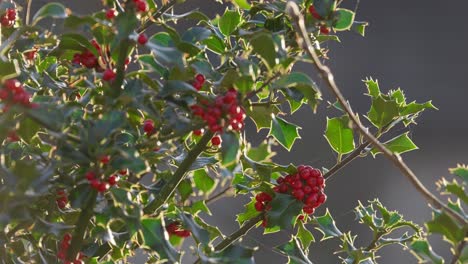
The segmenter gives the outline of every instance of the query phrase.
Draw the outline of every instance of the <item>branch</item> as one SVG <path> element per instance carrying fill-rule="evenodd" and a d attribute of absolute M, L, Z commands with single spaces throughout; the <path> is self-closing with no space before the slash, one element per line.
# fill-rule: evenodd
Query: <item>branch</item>
<path fill-rule="evenodd" d="M 452 264 L 456 264 L 459 260 L 463 252 L 464 248 L 466 245 L 466 239 L 462 241 L 458 244 L 458 245 L 455 252 L 453 257 L 450 263 Z M 468 235 L 468 231 L 465 235 L 465 239 Z"/>
<path fill-rule="evenodd" d="M 120 43 L 119 54 L 117 64 L 117 68 L 116 77 L 114 81 L 112 82 L 111 86 L 112 88 L 111 93 L 114 95 L 120 95 L 120 93 L 125 77 L 125 69 L 126 67 L 125 62 L 128 56 L 128 52 L 130 48 L 131 43 L 131 39 L 125 38 L 127 39 L 123 39 Z"/>
<path fill-rule="evenodd" d="M 334 77 L 330 69 L 321 62 L 308 36 L 308 34 L 302 14 L 301 14 L 298 5 L 289 0 L 286 7 L 286 11 L 292 19 L 297 35 L 297 39 L 298 45 L 303 47 L 308 55 L 311 57 L 315 64 L 316 68 L 328 86 L 330 91 L 333 93 L 349 116 L 353 124 L 352 128 L 358 131 L 363 136 L 376 148 L 384 154 L 406 177 L 415 188 L 419 192 L 423 195 L 425 199 L 437 209 L 441 209 L 464 225 L 468 225 L 468 224 L 465 218 L 443 203 L 428 190 L 419 180 L 412 170 L 407 165 L 399 155 L 392 152 L 383 145 L 378 139 L 368 132 L 368 129 L 362 125 L 357 117 L 349 105 L 335 82 Z"/>
<path fill-rule="evenodd" d="M 96 201 L 97 193 L 94 189 L 90 195 L 86 204 L 84 208 L 80 214 L 79 218 L 76 223 L 76 228 L 72 237 L 71 243 L 70 247 L 68 251 L 67 260 L 71 261 L 75 260 L 82 247 L 86 230 L 91 219 L 94 213 L 94 208 Z"/>
<path fill-rule="evenodd" d="M 193 163 L 203 151 L 206 147 L 206 146 L 213 136 L 213 133 L 208 131 L 205 134 L 196 145 L 194 148 L 189 151 L 186 157 L 182 162 L 174 173 L 169 181 L 163 186 L 161 191 L 158 194 L 144 209 L 144 214 L 153 214 L 157 210 L 165 203 L 170 199 L 175 190 L 178 186 L 184 179 L 186 174 L 190 168 Z"/>
<path fill-rule="evenodd" d="M 246 95 L 245 99 L 244 97 L 244 102 L 246 102 L 253 97 L 259 93 L 275 79 L 280 76 L 280 73 L 278 72 L 264 82 L 261 87 L 256 90 L 253 91 Z"/>
<path fill-rule="evenodd" d="M 177 0 L 171 0 L 171 1 L 167 3 L 168 4 L 162 6 L 160 10 L 154 14 L 150 20 L 146 21 L 144 25 L 137 29 L 138 34 L 142 33 L 143 32 L 151 26 L 153 25 L 154 21 L 161 17 L 162 15 L 174 6 L 177 2 Z"/>
<path fill-rule="evenodd" d="M 224 189 L 224 190 L 209 198 L 204 202 L 208 205 L 218 200 L 228 194 L 231 189 L 232 191 L 232 186 L 228 186 L 228 187 Z"/>

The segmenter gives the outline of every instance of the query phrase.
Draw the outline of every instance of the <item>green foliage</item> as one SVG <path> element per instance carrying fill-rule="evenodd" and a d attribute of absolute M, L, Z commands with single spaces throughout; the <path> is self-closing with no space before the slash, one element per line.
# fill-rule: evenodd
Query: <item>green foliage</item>
<path fill-rule="evenodd" d="M 327 119 L 327 127 L 325 132 L 325 136 L 327 140 L 333 149 L 335 151 L 339 154 L 346 154 L 352 151 L 355 147 L 353 129 L 350 128 L 350 121 L 347 115 L 337 118 Z"/>

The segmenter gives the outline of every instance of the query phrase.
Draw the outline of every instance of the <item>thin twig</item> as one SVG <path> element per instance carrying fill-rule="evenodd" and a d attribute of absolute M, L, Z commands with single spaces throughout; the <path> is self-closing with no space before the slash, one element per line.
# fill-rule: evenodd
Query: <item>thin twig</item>
<path fill-rule="evenodd" d="M 452 264 L 456 264 L 459 260 L 463 252 L 464 248 L 466 245 L 466 239 L 462 241 L 461 241 L 458 245 L 456 249 L 453 257 L 450 263 Z M 467 237 L 468 235 L 468 233 L 465 233 L 465 237 Z"/>
<path fill-rule="evenodd" d="M 232 191 L 232 186 L 229 186 L 223 190 L 215 195 L 207 199 L 205 202 L 208 205 L 212 203 L 213 203 L 221 198 L 222 198 L 228 194 L 231 189 Z"/>
<path fill-rule="evenodd" d="M 370 133 L 367 128 L 363 126 L 349 105 L 335 82 L 334 77 L 330 69 L 321 62 L 308 36 L 303 16 L 301 15 L 298 5 L 289 0 L 286 7 L 286 11 L 293 20 L 297 35 L 297 39 L 298 45 L 303 47 L 308 55 L 312 58 L 318 71 L 327 84 L 330 90 L 338 100 L 351 119 L 353 124 L 353 129 L 358 130 L 360 134 L 366 138 L 376 148 L 386 156 L 406 177 L 417 190 L 419 192 L 425 197 L 428 202 L 438 209 L 442 209 L 448 214 L 464 225 L 468 225 L 468 224 L 465 218 L 444 204 L 427 189 L 420 181 L 414 173 L 403 160 L 400 155 L 394 153 L 387 148 L 376 138 Z"/>
<path fill-rule="evenodd" d="M 159 18 L 166 12 L 174 6 L 177 2 L 177 0 L 171 0 L 171 1 L 166 4 L 167 5 L 162 6 L 160 10 L 154 14 L 150 20 L 146 21 L 144 25 L 137 29 L 137 31 L 139 34 L 143 32 L 155 23 L 153 22 L 155 21 Z"/>
<path fill-rule="evenodd" d="M 246 95 L 245 99 L 244 97 L 244 102 L 246 102 L 253 97 L 259 93 L 273 81 L 281 75 L 279 74 L 281 73 L 277 72 L 263 83 L 258 89 L 253 91 Z"/>
<path fill-rule="evenodd" d="M 30 17 L 32 2 L 32 0 L 27 0 L 26 14 L 25 19 L 25 24 L 28 25 L 29 25 Z"/>

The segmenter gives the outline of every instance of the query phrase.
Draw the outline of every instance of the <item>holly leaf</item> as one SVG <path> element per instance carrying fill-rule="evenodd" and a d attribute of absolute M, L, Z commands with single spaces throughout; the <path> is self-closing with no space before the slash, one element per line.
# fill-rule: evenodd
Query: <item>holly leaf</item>
<path fill-rule="evenodd" d="M 255 124 L 257 128 L 257 131 L 259 131 L 266 128 L 270 128 L 272 116 L 273 116 L 279 113 L 280 111 L 277 106 L 273 106 L 256 105 L 245 108 L 248 117 L 250 117 Z"/>
<path fill-rule="evenodd" d="M 259 213 L 260 212 L 256 211 L 254 204 L 255 204 L 255 200 L 252 199 L 250 202 L 245 205 L 245 210 L 244 212 L 237 215 L 237 219 L 236 219 L 239 224 L 239 225 L 243 225 L 243 223 L 257 216 Z"/>
<path fill-rule="evenodd" d="M 333 27 L 336 31 L 338 31 L 349 30 L 354 22 L 355 14 L 353 11 L 347 9 L 339 8 L 335 10 L 335 17 L 336 21 Z"/>
<path fill-rule="evenodd" d="M 141 232 L 143 236 L 143 244 L 142 246 L 150 249 L 159 254 L 160 258 L 167 259 L 171 262 L 179 262 L 181 256 L 179 252 L 173 248 L 169 241 L 168 233 L 164 231 L 162 223 L 160 219 L 151 218 L 141 219 Z"/>
<path fill-rule="evenodd" d="M 296 139 L 300 138 L 299 131 L 300 127 L 288 122 L 281 118 L 274 115 L 272 118 L 269 135 L 273 136 L 284 148 L 290 151 Z"/>
<path fill-rule="evenodd" d="M 192 234 L 196 239 L 196 241 L 198 241 L 205 245 L 207 245 L 210 241 L 210 236 L 209 232 L 200 226 L 196 223 L 191 215 L 182 213 L 181 215 L 180 213 L 180 218 L 184 224 L 184 226 L 190 230 Z"/>
<path fill-rule="evenodd" d="M 293 224 L 303 207 L 303 203 L 294 198 L 293 196 L 284 194 L 277 193 L 273 199 L 270 203 L 272 209 L 266 212 L 267 222 L 269 227 L 278 226 L 282 229 L 292 228 Z"/>
<path fill-rule="evenodd" d="M 226 9 L 225 13 L 220 17 L 218 25 L 221 33 L 226 36 L 230 36 L 237 28 L 239 25 L 241 21 L 241 15 L 239 11 L 231 10 Z"/>
<path fill-rule="evenodd" d="M 385 100 L 380 94 L 378 97 L 372 98 L 372 104 L 367 116 L 370 122 L 377 128 L 381 129 L 388 124 L 392 122 L 395 118 L 399 116 L 399 107 L 397 102 L 393 100 Z"/>
<path fill-rule="evenodd" d="M 301 247 L 301 246 L 298 239 L 297 238 L 293 236 L 291 240 L 287 243 L 279 246 L 275 248 L 277 249 L 286 256 L 288 257 L 289 261 L 289 263 L 300 264 L 312 264 L 312 262 L 308 259 L 307 255 Z"/>
<path fill-rule="evenodd" d="M 436 209 L 433 209 L 433 219 L 426 223 L 427 228 L 429 233 L 434 233 L 443 235 L 445 239 L 453 245 L 457 245 L 461 241 L 463 241 L 465 234 L 462 228 L 448 215 L 446 213 Z"/>
<path fill-rule="evenodd" d="M 204 193 L 208 194 L 212 192 L 215 186 L 215 182 L 208 174 L 205 169 L 206 168 L 202 168 L 193 172 L 193 179 L 196 187 Z"/>
<path fill-rule="evenodd" d="M 337 237 L 341 237 L 342 233 L 336 226 L 335 222 L 330 213 L 328 209 L 327 208 L 325 215 L 324 215 L 320 217 L 315 217 L 314 222 L 319 226 L 315 228 L 320 231 L 323 235 L 321 241 L 332 238 Z"/>
<path fill-rule="evenodd" d="M 49 3 L 47 4 L 42 6 L 35 14 L 32 19 L 32 25 L 36 25 L 39 21 L 45 18 L 50 17 L 56 19 L 63 19 L 67 17 L 68 15 L 65 6 L 59 3 Z"/>
<path fill-rule="evenodd" d="M 418 149 L 418 148 L 408 136 L 409 132 L 407 132 L 390 140 L 384 143 L 385 146 L 394 153 L 399 154 L 400 154 L 414 150 Z M 381 153 L 378 149 L 374 148 L 370 151 L 375 158 L 376 155 Z"/>
<path fill-rule="evenodd" d="M 298 227 L 296 235 L 297 237 L 300 241 L 305 252 L 309 251 L 307 250 L 310 246 L 312 242 L 316 242 L 315 241 L 314 237 L 311 232 L 307 229 L 302 221 L 298 220 Z"/>
<path fill-rule="evenodd" d="M 277 54 L 276 50 L 275 43 L 271 35 L 266 33 L 259 33 L 254 35 L 254 37 L 250 40 L 250 44 L 251 44 L 255 53 L 258 54 L 266 66 L 270 69 L 274 68 L 277 63 L 276 62 L 276 58 Z"/>
<path fill-rule="evenodd" d="M 353 129 L 351 129 L 349 125 L 350 121 L 348 116 L 346 115 L 340 117 L 331 118 L 331 119 L 327 118 L 327 127 L 325 132 L 325 136 L 328 142 L 333 149 L 339 154 L 345 154 L 350 152 L 354 150 L 355 146 Z"/>
<path fill-rule="evenodd" d="M 466 184 L 468 181 L 468 166 L 464 165 L 462 165 L 458 164 L 457 167 L 449 169 L 450 173 L 455 175 L 461 178 Z"/>
<path fill-rule="evenodd" d="M 433 251 L 430 245 L 427 240 L 417 240 L 412 242 L 409 246 L 410 249 L 412 254 L 421 262 L 419 263 L 425 262 L 429 262 L 437 264 L 442 264 L 444 263 L 444 259 Z"/>
<path fill-rule="evenodd" d="M 222 141 L 223 142 L 221 147 L 222 161 L 222 165 L 227 166 L 231 165 L 237 161 L 238 161 L 240 144 L 239 139 L 237 134 L 232 132 L 226 132 L 221 135 Z"/>

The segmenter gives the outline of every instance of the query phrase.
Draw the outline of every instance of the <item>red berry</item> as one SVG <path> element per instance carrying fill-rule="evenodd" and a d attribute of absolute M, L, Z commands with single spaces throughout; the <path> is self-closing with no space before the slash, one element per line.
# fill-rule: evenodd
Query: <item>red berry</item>
<path fill-rule="evenodd" d="M 140 45 L 144 45 L 148 42 L 148 38 L 146 34 L 143 33 L 139 35 L 137 40 Z"/>
<path fill-rule="evenodd" d="M 61 209 L 65 208 L 67 203 L 68 202 L 66 202 L 62 200 L 57 200 L 57 206 Z"/>
<path fill-rule="evenodd" d="M 150 134 L 154 131 L 155 127 L 154 126 L 154 122 L 152 120 L 148 119 L 149 120 L 145 120 L 143 126 L 143 130 L 146 132 L 144 133 Z"/>
<path fill-rule="evenodd" d="M 57 254 L 57 258 L 63 260 L 65 260 L 66 256 L 66 252 L 64 251 L 59 251 Z"/>
<path fill-rule="evenodd" d="M 312 192 L 312 187 L 311 187 L 307 185 L 303 187 L 303 190 L 305 194 L 308 194 Z"/>
<path fill-rule="evenodd" d="M 254 206 L 256 207 L 254 208 L 258 211 L 263 211 L 264 209 L 264 204 L 262 202 L 258 201 L 257 201 Z"/>
<path fill-rule="evenodd" d="M 110 20 L 114 19 L 117 15 L 118 14 L 116 10 L 114 9 L 111 9 L 107 10 L 106 14 L 106 18 Z"/>
<path fill-rule="evenodd" d="M 96 178 L 94 177 L 96 176 L 94 172 L 90 171 L 86 173 L 85 176 L 88 181 L 91 181 Z"/>
<path fill-rule="evenodd" d="M 106 156 L 102 156 L 100 159 L 100 162 L 103 164 L 108 164 L 110 160 L 110 156 L 108 155 L 104 155 Z"/>
<path fill-rule="evenodd" d="M 297 181 L 292 182 L 291 186 L 295 189 L 301 189 L 303 185 L 301 181 L 299 180 L 295 180 Z"/>
<path fill-rule="evenodd" d="M 122 175 L 126 175 L 128 172 L 128 170 L 126 169 L 121 169 L 123 170 L 119 170 L 119 174 Z"/>
<path fill-rule="evenodd" d="M 36 50 L 32 50 L 25 53 L 25 55 L 26 59 L 31 61 L 35 59 L 37 52 Z"/>
<path fill-rule="evenodd" d="M 280 192 L 282 193 L 286 193 L 288 190 L 289 189 L 287 185 L 285 184 L 281 184 L 280 187 Z"/>
<path fill-rule="evenodd" d="M 314 194 L 310 195 L 306 198 L 305 203 L 306 204 L 310 206 L 314 206 L 318 199 L 318 195 L 317 194 Z"/>
<path fill-rule="evenodd" d="M 261 195 L 263 200 L 264 201 L 268 202 L 272 200 L 272 198 L 270 194 L 263 192 L 259 195 Z"/>
<path fill-rule="evenodd" d="M 198 91 L 200 91 L 202 89 L 203 85 L 201 82 L 196 81 L 193 83 L 193 87 Z"/>
<path fill-rule="evenodd" d="M 9 141 L 14 142 L 16 142 L 20 140 L 20 138 L 17 134 L 16 131 L 10 131 L 7 136 Z"/>
<path fill-rule="evenodd" d="M 309 206 L 304 206 L 303 209 L 304 213 L 309 214 L 309 215 L 314 213 L 315 209 L 313 207 Z"/>
<path fill-rule="evenodd" d="M 330 33 L 330 29 L 326 26 L 321 26 L 320 28 L 320 32 L 325 35 L 328 35 Z"/>
<path fill-rule="evenodd" d="M 321 20 L 322 18 L 318 13 L 313 5 L 312 4 L 309 8 L 309 13 L 316 19 Z"/>
<path fill-rule="evenodd" d="M 9 92 L 5 89 L 0 89 L 0 100 L 4 100 L 8 99 L 9 95 Z"/>
<path fill-rule="evenodd" d="M 318 198 L 317 202 L 321 204 L 322 204 L 326 201 L 327 197 L 325 194 L 320 194 L 318 197 Z"/>
<path fill-rule="evenodd" d="M 106 81 L 110 82 L 114 80 L 116 77 L 116 73 L 111 69 L 106 69 L 104 72 L 103 76 L 103 80 Z"/>
<path fill-rule="evenodd" d="M 97 189 L 99 193 L 100 192 L 102 193 L 106 191 L 107 191 L 108 187 L 108 184 L 105 182 L 101 182 L 98 187 Z"/>
<path fill-rule="evenodd" d="M 201 136 L 203 133 L 203 129 L 197 129 L 199 130 L 194 130 L 193 133 L 195 136 Z"/>
<path fill-rule="evenodd" d="M 317 178 L 309 178 L 307 181 L 307 185 L 311 187 L 313 187 L 317 186 L 317 182 L 318 182 Z"/>
<path fill-rule="evenodd" d="M 203 84 L 205 82 L 205 78 L 204 75 L 200 74 L 197 74 L 195 78 L 199 83 Z"/>
<path fill-rule="evenodd" d="M 21 87 L 21 83 L 18 80 L 14 79 L 10 79 L 5 81 L 4 86 L 6 89 L 12 91 L 10 92 L 15 92 Z"/>
<path fill-rule="evenodd" d="M 109 177 L 108 182 L 111 186 L 114 186 L 117 182 L 117 176 L 115 175 L 113 175 Z"/>
<path fill-rule="evenodd" d="M 222 142 L 221 137 L 217 136 L 215 136 L 211 139 L 211 143 L 215 146 L 217 146 L 221 145 Z"/>
<path fill-rule="evenodd" d="M 299 189 L 295 189 L 292 193 L 292 194 L 297 200 L 301 200 L 302 201 L 304 197 L 304 195 L 305 195 L 303 190 Z"/>
<path fill-rule="evenodd" d="M 284 178 L 282 177 L 280 177 L 276 180 L 278 184 L 282 184 L 284 182 Z"/>
<path fill-rule="evenodd" d="M 147 12 L 148 10 L 148 6 L 145 0 L 139 0 L 141 1 L 137 1 L 136 4 L 137 10 L 140 12 Z"/>
<path fill-rule="evenodd" d="M 73 236 L 69 233 L 65 233 L 67 234 L 64 234 L 63 239 L 63 241 L 69 241 L 67 242 L 71 241 L 72 237 Z"/>
<path fill-rule="evenodd" d="M 317 178 L 322 176 L 322 174 L 320 170 L 316 169 L 312 169 L 310 173 L 312 177 L 316 177 Z"/>
<path fill-rule="evenodd" d="M 98 190 L 98 189 L 100 185 L 100 181 L 96 179 L 92 179 L 94 180 L 91 180 L 90 185 L 91 183 L 92 188 Z"/>
<path fill-rule="evenodd" d="M 298 216 L 298 220 L 303 222 L 304 218 L 304 214 L 303 216 L 302 214 Z"/>
<path fill-rule="evenodd" d="M 324 178 L 323 177 L 319 177 L 318 179 L 317 177 L 317 185 L 322 186 L 324 185 Z"/>
<path fill-rule="evenodd" d="M 15 9 L 10 9 L 12 8 L 8 9 L 7 10 L 6 15 L 9 20 L 14 20 L 12 21 L 16 20 L 17 13 Z"/>
<path fill-rule="evenodd" d="M 266 219 L 263 220 L 261 225 L 263 226 L 261 227 L 265 227 L 263 228 L 267 227 L 268 224 Z"/>

